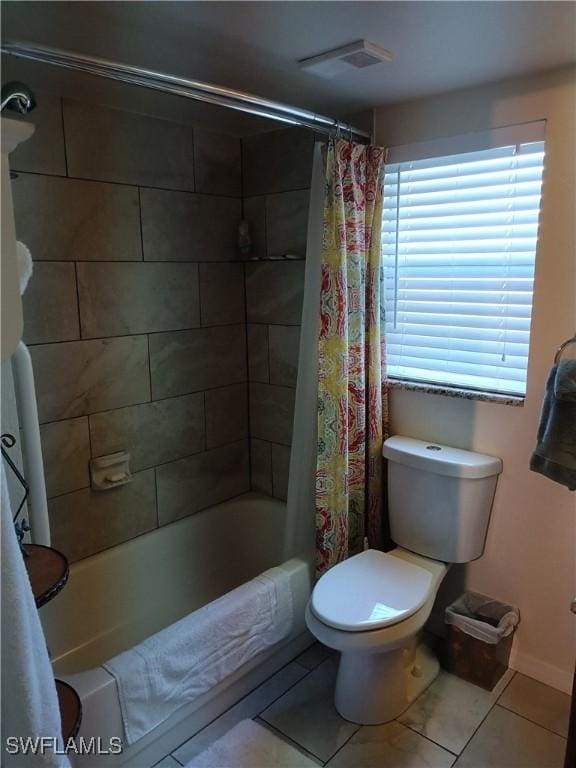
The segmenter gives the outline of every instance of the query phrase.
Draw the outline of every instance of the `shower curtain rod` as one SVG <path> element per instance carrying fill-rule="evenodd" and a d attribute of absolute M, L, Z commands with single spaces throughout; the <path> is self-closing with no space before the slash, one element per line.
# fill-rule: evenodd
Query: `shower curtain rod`
<path fill-rule="evenodd" d="M 83 54 L 25 42 L 11 41 L 2 44 L 1 51 L 7 55 L 62 67 L 190 99 L 201 101 L 294 125 L 310 128 L 325 134 L 332 134 L 339 130 L 345 136 L 366 141 L 370 139 L 370 134 L 346 123 L 302 109 L 232 89 L 201 82 Z"/>

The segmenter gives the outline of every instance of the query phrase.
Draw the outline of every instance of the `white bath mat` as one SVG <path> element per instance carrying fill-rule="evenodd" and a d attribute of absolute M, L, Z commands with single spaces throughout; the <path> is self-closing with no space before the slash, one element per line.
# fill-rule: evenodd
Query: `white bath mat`
<path fill-rule="evenodd" d="M 267 729 L 252 720 L 243 720 L 227 733 L 187 764 L 186 768 L 318 768 L 317 764 L 293 747 L 276 736 Z"/>

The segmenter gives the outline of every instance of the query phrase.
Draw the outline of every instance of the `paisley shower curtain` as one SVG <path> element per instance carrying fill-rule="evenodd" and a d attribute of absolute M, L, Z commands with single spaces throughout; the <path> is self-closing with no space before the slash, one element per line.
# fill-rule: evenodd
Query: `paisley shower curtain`
<path fill-rule="evenodd" d="M 385 351 L 381 289 L 381 228 L 383 197 L 384 149 L 336 139 L 327 148 L 321 275 L 318 393 L 318 448 L 316 478 L 316 535 L 317 571 L 319 575 L 336 563 L 362 550 L 366 537 L 370 547 L 381 548 L 383 540 L 383 502 L 382 443 L 387 435 L 388 419 L 386 386 L 384 373 Z"/>

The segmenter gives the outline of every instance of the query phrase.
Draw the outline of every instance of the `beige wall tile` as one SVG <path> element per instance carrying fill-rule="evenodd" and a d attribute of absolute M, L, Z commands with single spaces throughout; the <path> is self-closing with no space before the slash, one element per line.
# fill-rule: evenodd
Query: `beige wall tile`
<path fill-rule="evenodd" d="M 31 122 L 35 127 L 34 133 L 30 139 L 17 147 L 15 151 L 10 154 L 10 166 L 13 170 L 37 173 L 43 173 L 62 176 L 66 175 L 66 160 L 65 156 L 61 101 L 59 97 L 47 93 L 34 91 L 37 103 L 33 113 L 22 118 L 24 122 Z"/>
<path fill-rule="evenodd" d="M 235 325 L 169 333 L 153 334 L 150 338 L 151 369 L 153 398 L 157 399 L 246 381 L 247 376 L 246 363 L 246 343 L 245 326 Z"/>
<path fill-rule="evenodd" d="M 290 464 L 291 448 L 287 446 L 272 444 L 272 474 L 273 490 L 272 495 L 277 498 L 286 501 L 288 494 L 289 468 Z"/>
<path fill-rule="evenodd" d="M 77 265 L 81 324 L 83 338 L 112 336 L 193 328 L 200 325 L 198 274 L 198 264 L 142 263 L 81 263 Z"/>
<path fill-rule="evenodd" d="M 69 175 L 75 177 L 173 189 L 194 190 L 193 146 L 192 129 L 187 126 L 139 114 L 98 106 L 89 105 L 65 99 L 63 103 L 67 158 Z"/>
<path fill-rule="evenodd" d="M 203 264 L 199 265 L 200 275 L 201 321 L 203 326 L 220 325 L 245 322 L 245 300 L 244 269 L 242 264 Z"/>
<path fill-rule="evenodd" d="M 312 166 L 314 138 L 313 133 L 305 129 L 288 128 L 268 132 L 244 138 L 242 142 L 243 154 L 243 172 L 244 194 L 250 196 L 306 188 L 310 186 Z"/>
<path fill-rule="evenodd" d="M 163 261 L 232 261 L 239 258 L 237 247 L 237 231 L 241 218 L 241 202 L 237 199 L 151 189 L 141 189 L 142 231 L 145 259 Z"/>
<path fill-rule="evenodd" d="M 89 471 L 90 451 L 88 421 L 86 417 L 82 417 L 43 425 L 40 428 L 47 494 L 51 497 L 88 487 L 90 483 Z"/>
<path fill-rule="evenodd" d="M 28 246 L 35 260 L 73 260 L 77 261 L 120 260 L 142 260 L 139 214 L 138 190 L 132 187 L 35 175 L 20 174 L 12 185 L 14 201 L 17 236 Z"/>
<path fill-rule="evenodd" d="M 23 297 L 24 325 L 24 343 L 31 344 L 75 340 L 80 338 L 75 267 L 74 263 L 54 262 L 35 262 L 32 275 Z"/>
<path fill-rule="evenodd" d="M 286 445 L 290 445 L 292 438 L 293 415 L 294 409 L 295 393 L 292 388 L 281 387 L 257 383 L 250 383 L 250 436 L 257 438 Z"/>
<path fill-rule="evenodd" d="M 298 365 L 300 330 L 298 326 L 269 325 L 270 363 L 270 383 L 285 386 L 296 386 L 298 369 Z"/>
<path fill-rule="evenodd" d="M 268 383 L 270 378 L 269 365 L 269 351 L 268 326 L 259 324 L 248 324 L 247 329 L 248 357 L 249 380 L 259 382 Z"/>
<path fill-rule="evenodd" d="M 202 193 L 240 197 L 242 193 L 241 184 L 241 149 L 240 138 L 198 130 L 194 130 L 194 150 L 196 191 Z"/>
<path fill-rule="evenodd" d="M 55 540 L 76 560 L 135 536 L 156 526 L 155 473 L 149 468 L 156 467 L 163 524 L 250 489 L 244 264 L 182 264 L 173 262 L 237 262 L 237 228 L 241 218 L 241 148 L 239 139 L 209 133 L 141 115 L 65 100 L 64 111 L 70 177 L 55 178 L 66 173 L 60 101 L 46 102 L 34 143 L 19 152 L 19 178 L 13 182 L 19 235 L 39 261 L 27 297 L 27 339 L 32 345 L 41 419 L 47 478 Z M 269 223 L 273 253 L 292 252 L 302 247 L 308 192 L 274 194 L 308 187 L 312 160 L 312 134 L 289 130 L 253 143 L 258 165 L 247 172 L 260 188 L 246 203 L 246 216 L 251 220 L 255 251 L 266 256 L 266 194 L 272 194 Z M 270 264 L 251 282 L 256 322 L 300 323 L 303 264 Z M 125 448 L 131 452 L 135 483 L 102 495 L 88 489 L 90 440 L 94 457 Z M 252 484 L 264 492 L 284 494 L 288 448 L 272 445 L 256 436 L 252 443 Z M 255 421 L 281 443 L 291 435 L 293 391 L 267 387 Z M 268 382 L 268 326 L 252 324 L 251 372 Z M 277 349 L 275 381 L 290 381 L 292 363 L 287 350 Z M 150 374 L 155 397 L 167 398 L 150 403 Z M 80 302 L 79 324 L 75 279 L 77 273 Z M 285 342 L 289 344 L 296 331 L 287 328 Z"/>
<path fill-rule="evenodd" d="M 246 294 L 248 322 L 299 325 L 301 321 L 305 265 L 303 261 L 282 262 L 252 263 L 246 264 Z"/>
<path fill-rule="evenodd" d="M 205 450 L 205 428 L 204 401 L 202 393 L 198 393 L 179 397 L 137 405 L 96 414 L 90 417 L 90 430 L 92 453 L 95 457 L 123 450 L 129 450 L 132 470 L 137 471 L 175 460 Z"/>
<path fill-rule="evenodd" d="M 289 255 L 302 257 L 306 256 L 307 229 L 309 201 L 309 190 L 304 190 L 266 196 L 266 223 L 267 255 L 274 257 Z"/>
<path fill-rule="evenodd" d="M 248 445 L 246 440 L 240 442 L 224 446 L 175 462 L 161 466 L 156 469 L 157 476 L 159 521 L 160 525 L 164 525 L 187 516 L 207 507 L 245 492 L 249 489 Z"/>
<path fill-rule="evenodd" d="M 53 545 L 63 553 L 72 562 L 109 548 L 154 529 L 157 525 L 154 470 L 134 474 L 133 482 L 110 491 L 99 492 L 86 489 L 54 498 L 49 502 L 49 511 Z"/>
<path fill-rule="evenodd" d="M 248 393 L 246 384 L 238 384 L 230 386 L 211 390 L 205 393 L 206 407 L 206 420 L 207 448 L 212 448 L 248 437 Z"/>
<path fill-rule="evenodd" d="M 266 196 L 256 196 L 258 197 L 245 198 L 243 202 L 244 206 L 244 217 L 248 222 L 250 226 L 250 233 L 252 241 L 252 250 L 249 256 L 263 258 L 267 255 L 266 236 Z"/>
<path fill-rule="evenodd" d="M 30 348 L 34 370 L 40 422 L 46 422 L 69 418 L 150 400 L 150 390 L 147 340 L 144 335 L 101 340 L 67 342 L 34 346 Z"/>
<path fill-rule="evenodd" d="M 270 443 L 266 441 L 252 438 L 250 441 L 251 461 L 251 486 L 252 490 L 267 494 L 271 496 L 273 492 L 272 481 L 272 447 Z"/>

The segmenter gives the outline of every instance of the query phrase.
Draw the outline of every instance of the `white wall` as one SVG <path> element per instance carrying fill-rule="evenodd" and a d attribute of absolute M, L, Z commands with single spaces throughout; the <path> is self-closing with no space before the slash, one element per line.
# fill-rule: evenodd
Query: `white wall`
<path fill-rule="evenodd" d="M 576 242 L 575 231 L 576 193 L 576 68 L 570 67 L 533 77 L 516 79 L 385 107 L 376 110 L 376 141 L 385 147 L 542 119 L 547 120 L 545 175 L 538 248 L 527 397 L 523 408 L 403 391 L 391 393 L 392 431 L 497 455 L 503 459 L 504 469 L 498 484 L 485 553 L 481 559 L 449 575 L 453 593 L 465 582 L 467 587 L 521 607 L 522 620 L 514 646 L 512 663 L 515 668 L 556 687 L 569 690 L 576 653 L 576 618 L 568 609 L 576 590 L 576 499 L 574 493 L 527 469 L 534 445 L 545 381 L 556 347 L 576 330 Z"/>

